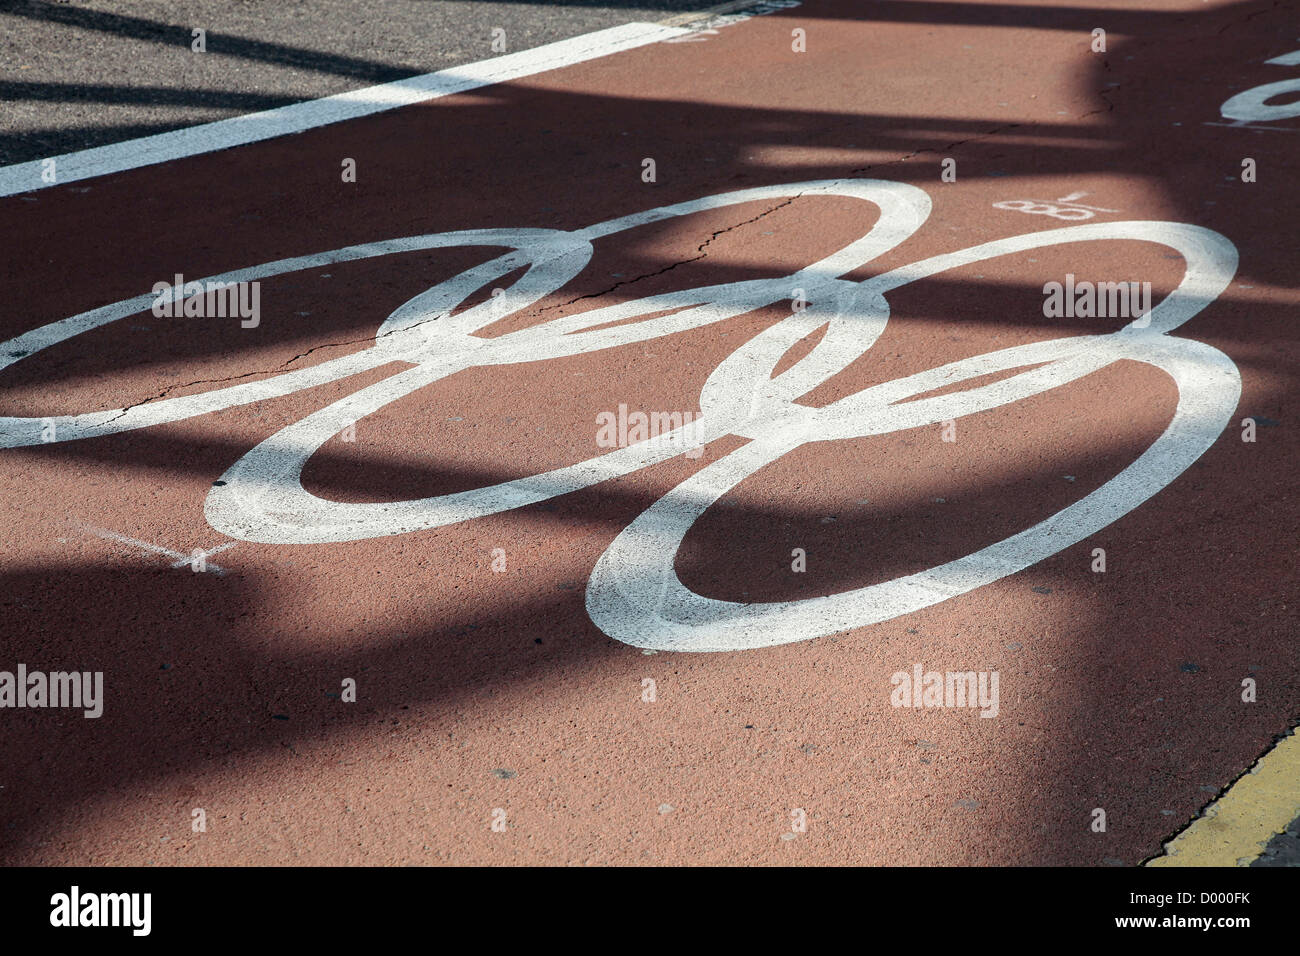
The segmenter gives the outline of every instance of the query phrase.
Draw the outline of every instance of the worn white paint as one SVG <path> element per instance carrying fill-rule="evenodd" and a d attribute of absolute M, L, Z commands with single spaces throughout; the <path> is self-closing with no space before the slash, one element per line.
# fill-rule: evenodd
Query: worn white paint
<path fill-rule="evenodd" d="M 206 560 L 210 556 L 236 546 L 238 541 L 228 541 L 207 549 L 196 549 L 189 554 L 185 554 L 166 547 L 145 541 L 110 530 L 88 525 L 82 525 L 83 530 L 103 539 L 127 545 L 144 552 L 159 554 L 173 559 L 171 567 L 175 569 L 191 565 L 196 555 L 205 559 L 207 572 L 221 575 L 226 572 L 223 568 Z"/>

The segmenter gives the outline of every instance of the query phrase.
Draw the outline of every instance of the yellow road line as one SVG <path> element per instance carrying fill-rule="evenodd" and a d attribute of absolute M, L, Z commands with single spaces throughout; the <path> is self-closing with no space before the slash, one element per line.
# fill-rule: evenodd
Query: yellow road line
<path fill-rule="evenodd" d="M 1259 857 L 1272 837 L 1286 828 L 1290 822 L 1300 816 L 1300 733 L 1294 733 L 1283 739 L 1259 760 L 1254 768 L 1239 779 L 1190 826 L 1165 846 L 1165 854 L 1150 861 L 1147 866 L 1175 867 L 1246 866 Z"/>

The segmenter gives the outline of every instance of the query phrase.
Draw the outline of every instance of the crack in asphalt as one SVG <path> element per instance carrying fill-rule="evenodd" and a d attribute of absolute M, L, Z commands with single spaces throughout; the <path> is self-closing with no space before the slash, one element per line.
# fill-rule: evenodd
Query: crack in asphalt
<path fill-rule="evenodd" d="M 946 151 L 1002 133 L 1026 125 L 1021 123 L 1009 123 L 994 128 L 985 132 L 935 148 L 926 147 L 918 149 L 899 158 L 881 163 L 876 163 L 854 169 L 849 174 L 863 172 L 877 168 L 899 164 L 925 153 L 936 153 Z"/>
<path fill-rule="evenodd" d="M 749 219 L 717 231 L 697 247 L 697 255 L 680 260 L 660 269 L 618 282 L 606 289 L 599 292 L 582 295 L 563 303 L 556 304 L 537 311 L 542 312 L 567 307 L 585 299 L 602 297 L 611 293 L 622 286 L 628 285 L 669 272 L 679 266 L 702 259 L 707 257 L 706 248 L 721 235 L 757 221 L 790 204 L 803 195 L 799 193 Z"/>
<path fill-rule="evenodd" d="M 536 310 L 534 315 L 569 307 L 581 301 L 606 296 L 622 287 L 664 274 L 678 267 L 707 257 L 706 248 L 720 236 L 762 219 L 802 198 L 804 194 L 798 193 L 748 219 L 715 231 L 697 247 L 697 254 L 674 262 L 662 268 L 620 281 L 600 291 L 577 296 L 567 301 Z M 110 425 L 135 408 L 164 399 L 175 390 L 205 384 L 224 384 L 253 376 L 274 374 L 282 371 L 299 360 L 321 349 L 344 347 L 410 330 L 428 322 L 445 317 L 445 313 L 399 329 L 395 329 L 377 337 L 367 337 L 319 345 L 292 357 L 273 369 L 252 371 L 224 378 L 195 380 L 191 382 L 174 384 L 153 395 L 124 407 L 117 415 L 102 424 Z M 966 144 L 988 138 L 1025 125 L 1020 123 L 1008 123 L 938 148 L 920 148 L 897 159 L 856 168 L 850 171 L 848 176 L 882 167 L 900 164 L 922 154 L 951 150 Z"/>
<path fill-rule="evenodd" d="M 1097 109 L 1086 112 L 1079 117 L 1081 119 L 1100 113 L 1108 113 L 1114 110 L 1115 105 L 1108 97 L 1111 92 L 1118 91 L 1121 85 L 1117 84 L 1115 85 L 1106 87 L 1098 91 L 1097 95 L 1101 98 L 1106 105 L 1104 109 Z M 1108 58 L 1104 58 L 1102 62 L 1103 75 L 1108 75 L 1110 72 L 1110 62 Z"/>
<path fill-rule="evenodd" d="M 1234 21 L 1230 21 L 1218 30 L 1215 35 L 1220 36 L 1228 30 L 1233 27 L 1241 25 L 1259 16 L 1277 11 L 1281 5 L 1281 0 L 1274 0 L 1273 4 L 1268 8 L 1249 13 L 1239 20 Z"/>
<path fill-rule="evenodd" d="M 371 340 L 375 341 L 400 332 L 407 332 L 429 322 L 445 317 L 447 312 L 376 336 L 368 336 L 341 342 L 325 343 L 311 348 L 290 358 L 275 368 L 251 371 L 222 378 L 198 380 L 170 385 L 158 393 L 126 406 L 117 414 L 102 424 L 107 426 L 118 420 L 133 409 L 163 399 L 176 390 L 206 384 L 223 384 L 259 375 L 269 375 L 284 371 L 287 367 L 318 350 L 353 345 Z M 583 300 L 603 297 L 624 286 L 671 271 L 681 265 L 708 257 L 705 249 L 721 235 L 757 221 L 801 198 L 802 192 L 746 220 L 716 231 L 697 247 L 697 255 L 673 263 L 660 269 L 621 281 L 601 291 L 578 296 L 568 301 L 537 310 L 534 315 L 567 307 Z"/>
<path fill-rule="evenodd" d="M 107 425 L 116 421 L 133 409 L 162 399 L 177 389 L 186 388 L 203 384 L 223 384 L 258 375 L 268 375 L 283 371 L 292 364 L 316 351 L 329 348 L 344 347 L 368 341 L 376 341 L 400 332 L 407 332 L 431 321 L 436 321 L 441 315 L 429 319 L 425 319 L 408 326 L 391 330 L 378 336 L 367 336 L 342 342 L 333 342 L 315 346 L 294 356 L 272 369 L 256 370 L 222 378 L 212 379 L 201 379 L 186 383 L 177 383 L 169 386 L 156 394 L 124 407 L 117 415 L 102 424 Z"/>

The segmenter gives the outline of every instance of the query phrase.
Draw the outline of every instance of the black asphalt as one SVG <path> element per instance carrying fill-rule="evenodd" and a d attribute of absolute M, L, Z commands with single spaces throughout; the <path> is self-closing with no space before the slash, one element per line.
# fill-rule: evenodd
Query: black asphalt
<path fill-rule="evenodd" d="M 1269 843 L 1259 858 L 1252 862 L 1252 867 L 1300 867 L 1300 818 L 1296 818 L 1284 832 L 1276 835 Z"/>
<path fill-rule="evenodd" d="M 531 2 L 493 2 L 486 0 L 127 0 L 0 0 L 0 166 L 102 145 L 434 71 L 493 57 L 493 30 L 504 29 L 507 53 L 634 21 L 656 21 L 718 5 L 719 0 L 538 0 Z M 193 29 L 205 30 L 206 53 L 193 52 Z"/>

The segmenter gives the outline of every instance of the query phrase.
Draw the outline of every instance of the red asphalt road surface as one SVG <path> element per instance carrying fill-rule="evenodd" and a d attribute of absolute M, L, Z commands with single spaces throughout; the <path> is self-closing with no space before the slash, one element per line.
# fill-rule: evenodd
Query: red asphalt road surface
<path fill-rule="evenodd" d="M 555 863 L 742 864 L 1138 864 L 1293 724 L 1300 705 L 1294 563 L 1297 529 L 1295 428 L 1298 118 L 1235 126 L 1219 114 L 1229 96 L 1300 72 L 1265 60 L 1300 49 L 1296 3 L 850 2 L 812 1 L 683 42 L 664 43 L 297 135 L 1 199 L 3 338 L 147 291 L 179 272 L 192 279 L 359 243 L 456 229 L 567 229 L 733 190 L 822 179 L 871 178 L 911 184 L 929 195 L 934 211 L 912 237 L 849 274 L 859 280 L 941 253 L 1076 223 L 993 204 L 1083 194 L 1096 223 L 1159 219 L 1215 229 L 1241 257 L 1230 286 L 1173 334 L 1222 350 L 1241 372 L 1241 396 L 1228 428 L 1168 486 L 1113 523 L 1024 570 L 923 610 L 825 637 L 747 651 L 646 654 L 596 628 L 583 605 L 590 573 L 618 533 L 673 487 L 747 441 L 739 436 L 549 501 L 430 530 L 323 545 L 237 542 L 209 558 L 226 573 L 202 573 L 95 528 L 185 554 L 233 541 L 204 520 L 212 483 L 261 440 L 342 397 L 412 366 L 401 361 L 279 398 L 107 436 L 0 451 L 1 669 L 104 671 L 104 716 L 31 708 L 0 713 L 0 859 L 25 864 Z M 957 442 L 940 441 L 939 425 L 801 446 L 739 484 L 695 523 L 675 561 L 682 583 L 700 594 L 741 603 L 801 599 L 863 587 L 958 559 L 1052 516 L 1127 468 L 1170 423 L 1179 393 L 1164 371 L 1124 360 L 1071 383 L 957 420 Z M 321 447 L 303 472 L 308 492 L 342 502 L 393 502 L 483 487 L 593 458 L 601 411 L 697 411 L 704 380 L 747 339 L 791 314 L 787 301 L 699 329 L 571 357 L 466 370 L 394 401 Z M 158 319 L 146 310 L 25 358 L 2 373 L 3 414 L 43 418 L 200 393 L 367 350 L 384 318 L 413 296 L 503 251 L 478 246 L 387 255 L 264 279 L 258 328 L 230 319 Z M 1044 282 L 1150 280 L 1157 303 L 1184 277 L 1182 256 L 1150 241 L 1110 240 L 1050 246 L 964 265 L 888 293 L 892 317 L 879 342 L 800 400 L 813 407 L 942 364 L 1020 344 L 1116 330 L 1124 320 L 1043 317 Z M 729 206 L 642 226 L 598 241 L 582 274 L 484 336 L 619 302 L 724 282 L 787 276 L 868 233 L 879 210 L 857 199 L 807 196 Z M 925 670 L 999 672 L 1000 712 L 891 706 L 891 674 Z M 941 182 L 941 158 L 957 160 L 957 182 Z M 357 182 L 341 182 L 342 158 L 356 158 Z M 1257 680 L 1258 703 L 1241 702 L 1244 678 Z M 792 549 L 806 550 L 807 573 L 791 572 Z M 357 703 L 339 699 L 344 678 L 357 681 Z M 1254 416 L 1258 440 L 1243 442 L 1241 419 Z M 1090 50 L 1095 27 L 1107 30 L 1107 52 Z M 1257 182 L 1242 182 L 1243 158 L 1257 161 Z M 191 832 L 193 809 L 206 810 L 207 832 Z"/>

